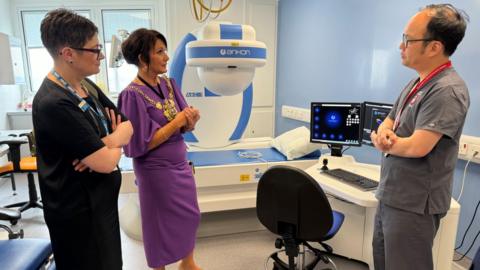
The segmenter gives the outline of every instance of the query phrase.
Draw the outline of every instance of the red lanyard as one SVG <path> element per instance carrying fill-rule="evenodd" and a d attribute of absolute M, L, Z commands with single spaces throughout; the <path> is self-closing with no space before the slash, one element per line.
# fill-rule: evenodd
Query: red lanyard
<path fill-rule="evenodd" d="M 418 91 L 420 89 L 428 82 L 434 77 L 440 73 L 444 70 L 451 67 L 452 66 L 451 61 L 448 61 L 435 69 L 430 73 L 421 81 L 416 84 L 404 100 L 402 107 L 400 107 L 396 114 L 394 123 L 393 127 L 393 131 L 395 131 L 398 127 L 400 123 L 400 117 L 407 104 L 410 100 Z"/>

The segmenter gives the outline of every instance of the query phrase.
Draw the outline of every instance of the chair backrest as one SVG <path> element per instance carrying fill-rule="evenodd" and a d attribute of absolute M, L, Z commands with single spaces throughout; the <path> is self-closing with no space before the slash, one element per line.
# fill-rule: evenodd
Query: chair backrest
<path fill-rule="evenodd" d="M 20 134 L 20 136 L 26 136 L 28 140 L 29 146 L 29 148 L 31 156 L 35 157 L 36 155 L 36 143 L 33 129 L 32 131 L 28 133 Z"/>
<path fill-rule="evenodd" d="M 13 165 L 13 170 L 15 171 L 19 171 L 20 169 L 20 158 L 21 160 L 20 146 L 27 142 L 23 139 L 16 138 L 16 134 L 15 137 L 10 137 L 9 135 L 9 139 L 7 139 L 0 141 L 0 144 L 4 144 L 8 145 L 8 159 Z"/>
<path fill-rule="evenodd" d="M 284 235 L 285 231 L 293 228 L 293 237 L 300 240 L 311 241 L 320 241 L 328 232 L 332 228 L 333 218 L 332 209 L 325 194 L 320 186 L 310 175 L 299 169 L 287 166 L 275 166 L 266 171 L 260 179 L 257 191 L 257 201 L 256 205 L 257 215 L 260 221 L 267 229 L 276 234 L 280 235 Z"/>

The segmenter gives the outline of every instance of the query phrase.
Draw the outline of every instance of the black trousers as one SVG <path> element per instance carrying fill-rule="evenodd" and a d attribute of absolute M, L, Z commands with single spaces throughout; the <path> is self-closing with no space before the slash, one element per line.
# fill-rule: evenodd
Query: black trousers
<path fill-rule="evenodd" d="M 113 270 L 122 269 L 121 243 L 119 226 L 118 211 L 117 207 L 95 215 L 91 210 L 88 210 L 70 217 L 66 217 L 58 215 L 44 214 L 49 231 L 56 265 L 58 270 Z"/>

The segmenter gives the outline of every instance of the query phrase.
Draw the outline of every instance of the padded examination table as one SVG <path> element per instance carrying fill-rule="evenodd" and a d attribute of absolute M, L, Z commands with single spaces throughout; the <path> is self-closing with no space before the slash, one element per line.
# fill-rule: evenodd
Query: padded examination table
<path fill-rule="evenodd" d="M 188 152 L 187 155 L 188 160 L 192 161 L 195 167 L 210 166 L 218 166 L 234 164 L 261 163 L 266 162 L 270 163 L 279 162 L 288 162 L 285 156 L 275 149 L 271 147 L 266 148 L 244 149 L 209 151 L 200 151 Z M 134 169 L 130 158 L 123 157 L 119 165 L 122 171 L 130 171 Z M 320 156 L 320 151 L 316 151 L 301 158 L 294 160 L 317 160 Z M 254 158 L 240 157 L 241 153 L 254 156 L 260 154 L 258 158 Z"/>

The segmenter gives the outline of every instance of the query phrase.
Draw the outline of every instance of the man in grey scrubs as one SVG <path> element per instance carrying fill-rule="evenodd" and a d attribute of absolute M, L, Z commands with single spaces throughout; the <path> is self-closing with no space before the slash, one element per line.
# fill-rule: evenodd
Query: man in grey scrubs
<path fill-rule="evenodd" d="M 403 40 L 400 45 L 402 64 L 415 70 L 419 77 L 409 82 L 401 93 L 389 115 L 371 137 L 375 147 L 383 153 L 380 183 L 376 195 L 379 202 L 375 219 L 373 242 L 374 264 L 376 270 L 421 270 L 433 269 L 432 250 L 433 242 L 441 218 L 449 211 L 454 169 L 456 164 L 459 140 L 470 102 L 467 86 L 452 66 L 449 59 L 464 36 L 468 17 L 465 13 L 448 4 L 426 6 L 411 18 L 404 30 Z"/>

